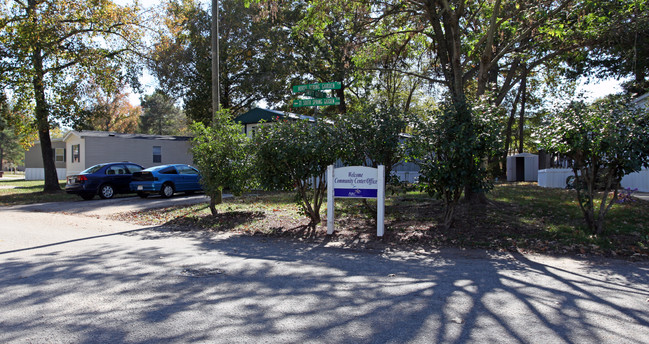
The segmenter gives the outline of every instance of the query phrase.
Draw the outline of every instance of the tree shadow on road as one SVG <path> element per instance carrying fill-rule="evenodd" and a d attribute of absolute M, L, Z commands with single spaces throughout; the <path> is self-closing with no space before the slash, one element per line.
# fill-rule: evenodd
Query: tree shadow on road
<path fill-rule="evenodd" d="M 309 243 L 272 238 L 150 229 L 122 233 L 111 236 L 99 236 L 0 254 L 0 322 L 5 330 L 0 335 L 1 342 L 28 341 L 43 333 L 54 341 L 66 339 L 81 343 L 99 342 L 182 343 L 198 341 L 375 343 L 436 342 L 453 343 L 476 342 L 612 342 L 640 343 L 649 336 L 648 288 L 647 265 L 619 262 L 603 265 L 515 254 L 452 249 L 414 253 L 388 249 L 345 249 L 329 247 L 329 242 Z"/>

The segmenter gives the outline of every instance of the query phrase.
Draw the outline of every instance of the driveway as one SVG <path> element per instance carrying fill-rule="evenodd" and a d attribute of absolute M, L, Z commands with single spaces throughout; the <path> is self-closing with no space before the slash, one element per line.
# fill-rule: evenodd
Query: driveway
<path fill-rule="evenodd" d="M 64 202 L 57 202 L 23 205 L 8 207 L 6 209 L 23 211 L 36 212 L 65 213 L 92 216 L 104 216 L 126 212 L 140 211 L 157 208 L 196 204 L 209 202 L 209 198 L 203 194 L 191 195 L 178 194 L 170 198 L 164 198 L 157 196 L 152 196 L 145 199 L 135 196 L 110 199 L 94 199 L 89 201 L 80 199 L 74 201 Z M 232 197 L 230 194 L 224 194 L 223 198 Z"/>
<path fill-rule="evenodd" d="M 649 201 L 649 193 L 645 192 L 637 192 L 633 193 L 633 196 L 640 199 L 644 200 Z"/>
<path fill-rule="evenodd" d="M 328 242 L 313 243 L 205 232 L 173 232 L 163 228 L 148 228 L 86 216 L 0 208 L 0 342 L 5 343 L 322 343 L 463 343 L 467 342 L 538 343 L 645 343 L 649 335 L 649 264 L 603 259 L 588 260 L 482 251 L 442 250 L 401 251 L 396 249 L 356 250 L 335 248 Z"/>

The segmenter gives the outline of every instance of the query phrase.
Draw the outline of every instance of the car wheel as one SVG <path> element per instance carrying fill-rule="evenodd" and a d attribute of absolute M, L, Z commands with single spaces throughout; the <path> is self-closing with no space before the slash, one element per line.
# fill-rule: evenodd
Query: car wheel
<path fill-rule="evenodd" d="M 168 183 L 164 183 L 160 191 L 161 196 L 165 198 L 169 198 L 169 197 L 173 196 L 174 192 L 175 192 L 173 187 L 174 186 Z"/>
<path fill-rule="evenodd" d="M 146 198 L 150 195 L 148 193 L 144 192 L 138 192 L 137 195 L 141 198 Z"/>
<path fill-rule="evenodd" d="M 113 187 L 109 184 L 105 184 L 100 187 L 99 196 L 103 199 L 109 199 L 113 197 L 115 192 Z"/>
<path fill-rule="evenodd" d="M 92 200 L 94 198 L 95 194 L 93 193 L 81 193 L 80 196 L 85 200 Z"/>

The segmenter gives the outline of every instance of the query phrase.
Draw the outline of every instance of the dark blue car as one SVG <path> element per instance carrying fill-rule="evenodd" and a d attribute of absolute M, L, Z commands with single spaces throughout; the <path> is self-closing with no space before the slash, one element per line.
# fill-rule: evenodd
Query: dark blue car
<path fill-rule="evenodd" d="M 200 184 L 200 174 L 198 170 L 191 166 L 183 164 L 176 164 L 172 165 L 164 165 L 152 167 L 136 173 L 134 173 L 130 186 L 131 192 L 136 192 L 140 197 L 145 198 L 150 194 L 157 193 L 166 198 L 170 197 L 176 192 L 192 193 L 196 191 L 202 191 L 202 187 Z"/>
<path fill-rule="evenodd" d="M 72 175 L 67 177 L 67 183 L 65 187 L 65 191 L 70 194 L 76 194 L 88 201 L 98 194 L 103 199 L 109 199 L 118 193 L 127 193 L 131 192 L 129 186 L 131 179 L 133 173 L 142 171 L 143 167 L 137 164 L 126 162 L 115 162 L 95 165 L 83 171 L 77 175 Z"/>

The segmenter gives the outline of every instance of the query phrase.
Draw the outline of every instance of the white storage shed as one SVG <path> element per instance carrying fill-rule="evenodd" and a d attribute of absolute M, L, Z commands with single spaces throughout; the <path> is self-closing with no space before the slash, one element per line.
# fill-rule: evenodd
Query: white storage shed
<path fill-rule="evenodd" d="M 507 181 L 538 181 L 538 155 L 527 153 L 521 153 L 507 157 Z"/>

